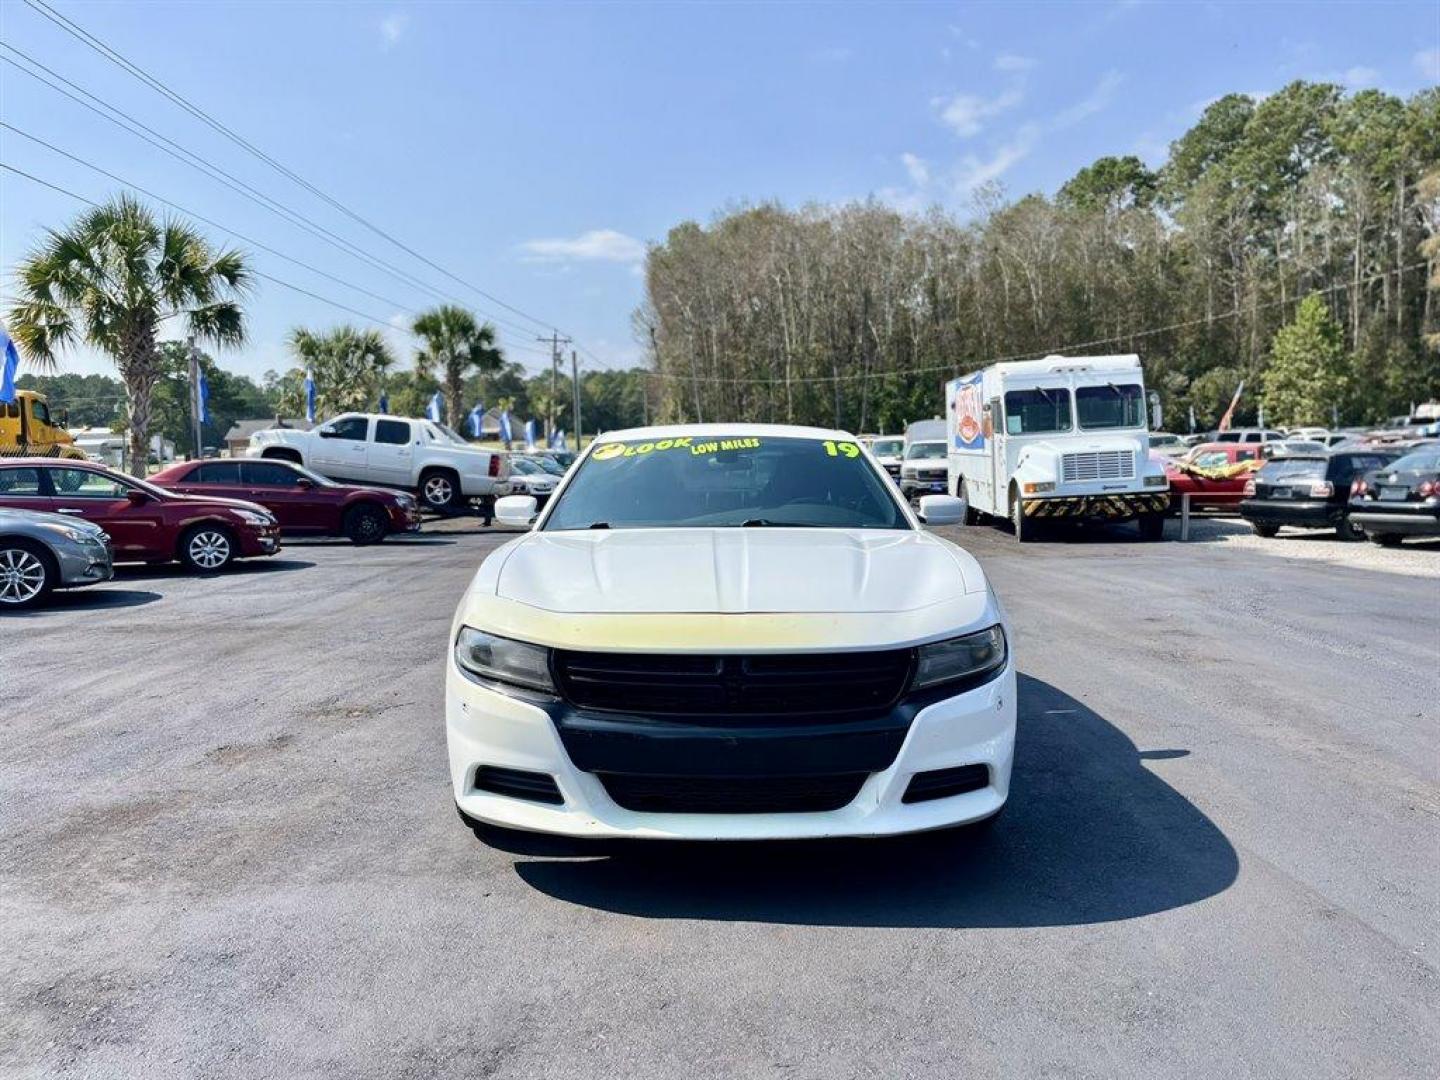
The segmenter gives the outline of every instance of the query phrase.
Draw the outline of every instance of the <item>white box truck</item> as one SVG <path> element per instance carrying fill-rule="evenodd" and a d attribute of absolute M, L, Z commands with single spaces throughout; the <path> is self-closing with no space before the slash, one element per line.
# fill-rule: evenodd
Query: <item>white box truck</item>
<path fill-rule="evenodd" d="M 949 490 L 967 500 L 972 523 L 983 514 L 1010 521 L 1019 540 L 1031 538 L 1037 521 L 1136 520 L 1144 539 L 1160 539 L 1169 496 L 1164 467 L 1148 456 L 1147 398 L 1139 358 L 1134 355 L 1069 358 L 1052 355 L 1042 360 L 998 363 L 945 384 Z"/>

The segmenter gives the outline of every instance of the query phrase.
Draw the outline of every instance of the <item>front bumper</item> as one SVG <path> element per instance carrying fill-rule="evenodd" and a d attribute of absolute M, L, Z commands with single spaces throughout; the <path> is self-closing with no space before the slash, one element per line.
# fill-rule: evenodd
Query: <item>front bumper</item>
<path fill-rule="evenodd" d="M 903 495 L 907 500 L 930 494 L 946 494 L 948 490 L 948 477 L 943 476 L 927 478 L 910 476 L 903 476 L 900 480 L 900 487 Z"/>
<path fill-rule="evenodd" d="M 420 532 L 422 521 L 422 516 L 417 504 L 406 505 L 394 504 L 387 507 L 391 530 L 395 532 Z"/>
<path fill-rule="evenodd" d="M 1304 528 L 1328 528 L 1336 526 L 1345 516 L 1345 505 L 1323 501 L 1301 500 L 1263 500 L 1250 498 L 1239 503 L 1239 514 L 1247 521 L 1261 525 L 1290 526 Z"/>
<path fill-rule="evenodd" d="M 59 570 L 59 587 L 67 588 L 101 583 L 114 579 L 113 554 L 108 545 L 102 542 L 92 543 L 82 543 L 58 545 L 53 549 Z"/>
<path fill-rule="evenodd" d="M 622 837 L 664 839 L 729 840 L 891 835 L 940 828 L 983 819 L 999 811 L 1008 796 L 1016 728 L 1016 680 L 1013 657 L 999 676 L 976 688 L 924 705 L 912 718 L 889 765 L 869 774 L 851 801 L 837 810 L 746 813 L 664 813 L 629 810 L 615 803 L 596 774 L 582 770 L 570 758 L 547 709 L 473 683 L 459 672 L 452 657 L 447 665 L 446 719 L 448 752 L 455 802 L 467 817 L 503 827 L 580 837 Z M 480 791 L 474 786 L 477 769 L 485 765 L 552 776 L 564 802 L 552 805 Z M 987 766 L 990 783 L 981 789 L 927 801 L 906 803 L 901 801 L 914 774 L 974 764 Z"/>
<path fill-rule="evenodd" d="M 1148 513 L 1162 513 L 1168 510 L 1170 503 L 1170 493 L 1166 488 L 1145 492 L 1053 497 L 1024 500 L 1021 505 L 1024 517 L 1036 519 L 1059 519 L 1076 520 L 1081 519 L 1122 520 Z"/>
<path fill-rule="evenodd" d="M 246 529 L 240 532 L 238 557 L 245 558 L 268 556 L 277 553 L 280 548 L 280 533 L 278 525 Z"/>

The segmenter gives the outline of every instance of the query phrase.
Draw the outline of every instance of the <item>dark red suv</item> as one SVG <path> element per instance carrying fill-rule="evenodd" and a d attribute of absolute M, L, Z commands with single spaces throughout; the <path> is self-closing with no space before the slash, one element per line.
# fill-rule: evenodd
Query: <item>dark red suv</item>
<path fill-rule="evenodd" d="M 380 542 L 389 532 L 418 532 L 421 520 L 416 500 L 408 494 L 379 488 L 338 484 L 290 462 L 267 459 L 235 459 L 186 462 L 169 466 L 150 479 L 156 485 L 185 494 L 239 498 L 262 505 L 276 517 L 284 534 L 344 536 L 359 544 Z"/>
<path fill-rule="evenodd" d="M 0 506 L 77 516 L 102 527 L 112 538 L 115 562 L 165 562 L 177 560 L 198 571 L 210 572 L 222 569 L 235 559 L 272 555 L 280 548 L 278 521 L 262 506 L 234 499 L 184 496 L 102 466 L 83 462 L 32 457 L 0 460 Z"/>

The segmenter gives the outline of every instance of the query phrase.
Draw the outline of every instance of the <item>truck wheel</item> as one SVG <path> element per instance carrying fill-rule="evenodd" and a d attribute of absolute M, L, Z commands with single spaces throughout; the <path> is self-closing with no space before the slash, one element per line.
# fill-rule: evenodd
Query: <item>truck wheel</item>
<path fill-rule="evenodd" d="M 377 543 L 383 540 L 388 532 L 388 517 L 381 508 L 371 503 L 363 503 L 352 507 L 346 512 L 343 523 L 343 533 L 356 545 L 365 545 Z"/>
<path fill-rule="evenodd" d="M 458 510 L 464 501 L 461 492 L 458 478 L 454 473 L 447 470 L 432 470 L 422 474 L 420 481 L 420 495 L 426 506 L 434 510 L 445 512 L 452 512 Z"/>
<path fill-rule="evenodd" d="M 201 573 L 213 573 L 224 569 L 233 561 L 235 554 L 235 541 L 227 528 L 213 523 L 203 523 L 190 528 L 182 537 L 179 548 L 179 560 L 191 571 Z"/>
<path fill-rule="evenodd" d="M 1267 524 L 1252 523 L 1252 532 L 1257 536 L 1264 538 L 1274 538 L 1278 533 L 1278 526 Z"/>
<path fill-rule="evenodd" d="M 1147 541 L 1158 541 L 1164 538 L 1165 513 L 1146 513 L 1139 515 L 1137 522 L 1141 539 Z"/>
<path fill-rule="evenodd" d="M 1394 547 L 1399 546 L 1402 540 L 1401 536 L 1397 534 L 1373 534 L 1367 534 L 1371 542 L 1386 547 Z"/>
<path fill-rule="evenodd" d="M 965 504 L 964 525 L 973 526 L 980 524 L 981 514 L 971 505 L 967 485 L 962 481 L 956 484 L 955 496 L 964 500 Z"/>
<path fill-rule="evenodd" d="M 303 464 L 301 454 L 297 451 L 290 449 L 276 448 L 263 451 L 261 456 L 265 459 L 287 461 L 298 465 Z"/>
<path fill-rule="evenodd" d="M 1010 511 L 1010 516 L 1014 534 L 1017 541 L 1023 543 L 1031 539 L 1034 527 L 1032 522 L 1027 521 L 1023 512 L 1023 504 L 1017 493 L 1012 493 Z"/>
<path fill-rule="evenodd" d="M 37 606 L 45 600 L 55 585 L 58 575 L 51 557 L 40 545 L 18 538 L 0 541 L 0 610 L 16 610 Z"/>

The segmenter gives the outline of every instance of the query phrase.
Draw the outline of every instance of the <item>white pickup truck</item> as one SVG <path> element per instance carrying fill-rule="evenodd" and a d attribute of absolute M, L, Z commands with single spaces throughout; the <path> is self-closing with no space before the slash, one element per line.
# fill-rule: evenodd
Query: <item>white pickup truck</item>
<path fill-rule="evenodd" d="M 503 455 L 474 447 L 446 426 L 429 421 L 387 415 L 347 413 L 333 418 L 308 431 L 289 429 L 265 429 L 250 436 L 247 456 L 292 461 L 332 479 L 382 485 L 416 492 L 429 508 L 455 512 L 472 499 L 481 499 L 487 506 L 495 497 L 509 493 L 509 466 Z"/>

